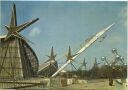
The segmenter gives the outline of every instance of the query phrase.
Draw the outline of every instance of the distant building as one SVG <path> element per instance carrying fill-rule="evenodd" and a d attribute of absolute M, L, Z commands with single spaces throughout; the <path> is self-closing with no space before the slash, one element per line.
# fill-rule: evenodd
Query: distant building
<path fill-rule="evenodd" d="M 38 67 L 39 66 L 37 57 L 33 50 L 32 49 L 26 41 L 26 39 L 21 35 L 18 33 L 21 31 L 32 24 L 38 20 L 38 19 L 33 20 L 31 21 L 18 26 L 17 26 L 16 9 L 15 4 L 13 4 L 12 15 L 10 25 L 8 26 L 5 25 L 6 28 L 8 32 L 8 34 L 4 36 L 0 36 L 0 79 L 10 79 L 23 78 L 27 78 L 32 77 L 37 75 Z"/>
<path fill-rule="evenodd" d="M 40 67 L 39 68 L 38 75 L 46 77 L 51 77 L 58 69 L 58 64 L 56 60 L 55 59 L 56 55 L 54 55 L 53 47 L 52 46 L 51 55 L 52 56 L 48 56 L 49 58 L 49 60 L 48 60 L 42 64 L 38 66 Z"/>

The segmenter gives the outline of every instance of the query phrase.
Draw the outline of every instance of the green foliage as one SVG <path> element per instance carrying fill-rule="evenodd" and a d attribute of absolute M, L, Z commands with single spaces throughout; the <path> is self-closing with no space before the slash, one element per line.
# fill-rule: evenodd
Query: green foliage
<path fill-rule="evenodd" d="M 108 78 L 109 78 L 111 73 L 113 79 L 114 77 L 115 79 L 118 78 L 126 78 L 127 76 L 127 65 L 117 65 L 113 68 L 105 65 L 100 66 L 102 67 L 93 67 L 89 70 L 83 70 L 73 71 L 71 72 L 79 77 L 77 78 L 84 79 L 100 79 L 105 78 L 103 79 Z"/>

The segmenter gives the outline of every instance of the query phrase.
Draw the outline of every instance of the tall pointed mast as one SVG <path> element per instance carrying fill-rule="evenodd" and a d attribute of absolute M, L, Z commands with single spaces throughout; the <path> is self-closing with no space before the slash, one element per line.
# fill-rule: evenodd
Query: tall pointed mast
<path fill-rule="evenodd" d="M 51 51 L 51 56 L 55 56 L 54 55 L 53 45 Z"/>
<path fill-rule="evenodd" d="M 70 60 L 72 60 L 73 55 L 71 53 L 71 47 L 69 46 L 68 54 L 66 55 L 67 59 L 67 61 Z"/>
<path fill-rule="evenodd" d="M 87 62 L 86 64 L 85 59 L 84 57 L 83 64 L 83 65 L 85 68 L 86 70 L 86 66 Z"/>
<path fill-rule="evenodd" d="M 94 65 L 95 66 L 97 66 L 97 60 L 95 56 Z"/>
<path fill-rule="evenodd" d="M 14 3 L 13 2 L 12 13 L 10 24 L 10 27 L 14 27 L 17 26 L 17 22 L 16 11 L 16 7 Z"/>
<path fill-rule="evenodd" d="M 86 65 L 87 63 L 85 61 L 85 57 L 84 60 L 79 64 L 81 64 L 79 68 L 81 71 L 83 67 L 86 69 Z"/>
<path fill-rule="evenodd" d="M 50 60 L 55 60 L 56 54 L 54 54 L 54 50 L 52 45 L 51 54 L 52 55 L 48 56 Z"/>
<path fill-rule="evenodd" d="M 72 60 L 72 58 L 76 55 L 72 55 L 71 51 L 71 47 L 69 46 L 68 54 L 66 55 L 67 59 L 67 61 Z M 73 68 L 77 70 L 74 64 L 72 63 L 70 63 L 72 68 L 73 70 Z"/>

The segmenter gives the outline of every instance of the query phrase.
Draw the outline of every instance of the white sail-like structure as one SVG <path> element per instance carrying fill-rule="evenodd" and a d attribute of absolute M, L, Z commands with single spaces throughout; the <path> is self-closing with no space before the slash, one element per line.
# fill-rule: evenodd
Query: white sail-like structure
<path fill-rule="evenodd" d="M 8 35 L 1 35 L 0 38 L 1 39 L 6 37 Z"/>
<path fill-rule="evenodd" d="M 73 60 L 77 57 L 90 46 L 99 38 L 106 32 L 114 25 L 114 23 L 112 24 L 106 28 L 97 33 L 89 40 L 88 41 L 75 55 L 76 56 L 72 57 L 72 60 L 68 60 L 59 70 L 52 75 L 52 77 L 54 77 L 61 71 L 70 63 L 73 61 L 75 61 Z"/>

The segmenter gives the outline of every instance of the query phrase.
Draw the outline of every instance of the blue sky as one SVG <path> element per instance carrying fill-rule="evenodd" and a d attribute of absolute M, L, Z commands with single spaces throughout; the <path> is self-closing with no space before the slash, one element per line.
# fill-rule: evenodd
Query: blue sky
<path fill-rule="evenodd" d="M 84 2 L 80 1 L 76 2 L 69 2 L 63 1 L 65 2 L 53 1 L 55 2 L 49 1 L 40 1 L 36 2 L 30 1 L 15 1 L 17 2 L 13 2 L 16 4 L 17 14 L 18 25 L 23 23 L 32 19 L 39 18 L 39 21 L 35 23 L 28 28 L 22 31 L 21 34 L 23 35 L 34 43 L 29 45 L 34 49 L 36 53 L 40 63 L 42 63 L 48 59 L 46 55 L 50 55 L 51 48 L 53 45 L 54 49 L 54 50 L 57 54 L 57 59 L 60 64 L 64 63 L 66 59 L 66 57 L 64 56 L 67 52 L 69 45 L 71 46 L 73 53 L 77 52 L 80 47 L 81 44 L 89 37 L 93 35 L 97 32 L 113 23 L 114 22 L 116 23 L 107 34 L 107 36 L 105 40 L 101 42 L 97 42 L 94 44 L 78 57 L 76 60 L 78 62 L 82 61 L 84 57 L 85 58 L 87 62 L 87 67 L 91 67 L 94 61 L 95 56 L 98 60 L 100 63 L 100 58 L 103 56 L 107 56 L 109 59 L 111 56 L 111 49 L 113 48 L 117 48 L 120 55 L 122 55 L 125 59 L 126 61 L 127 53 L 127 6 L 126 2 Z M 2 1 L 1 10 L 1 23 L 9 25 L 10 19 L 12 6 L 12 2 L 6 1 L 7 2 Z M 1 27 L 0 34 L 6 34 L 3 29 L 6 29 L 3 27 Z M 75 63 L 74 64 L 78 66 L 80 66 Z"/>

